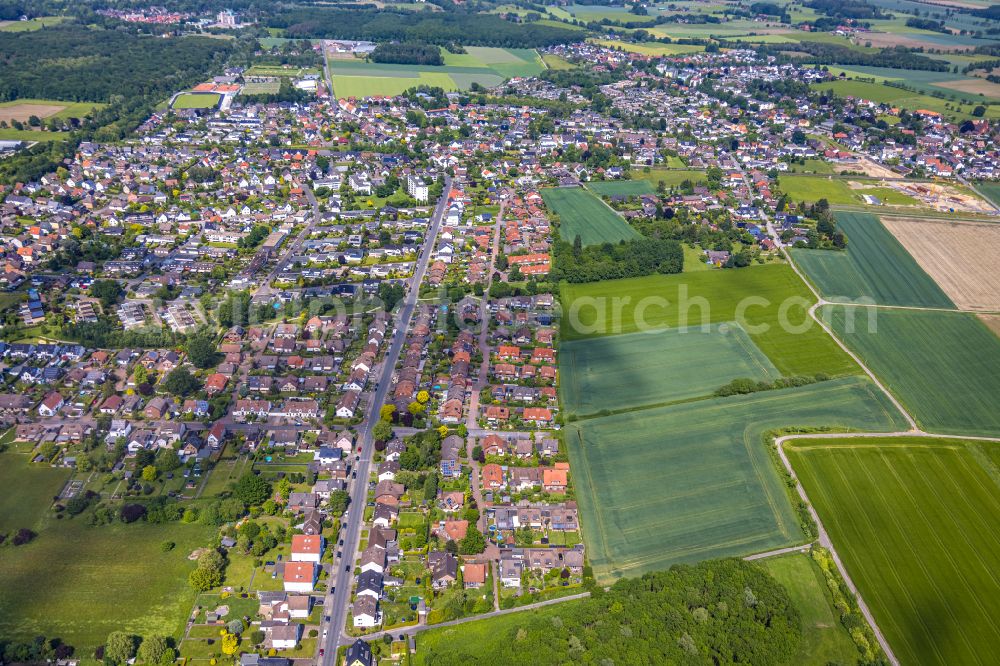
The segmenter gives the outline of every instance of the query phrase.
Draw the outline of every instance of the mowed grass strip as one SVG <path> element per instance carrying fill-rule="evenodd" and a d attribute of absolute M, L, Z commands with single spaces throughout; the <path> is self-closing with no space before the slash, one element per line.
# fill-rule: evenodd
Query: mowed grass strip
<path fill-rule="evenodd" d="M 769 264 L 736 270 L 714 270 L 674 275 L 660 275 L 584 284 L 562 284 L 563 315 L 561 333 L 565 341 L 663 327 L 694 327 L 731 321 L 738 321 L 779 371 L 787 375 L 842 375 L 859 373 L 860 369 L 823 329 L 809 318 L 807 310 L 815 301 L 807 287 L 788 265 Z"/>
<path fill-rule="evenodd" d="M 624 219 L 598 198 L 583 188 L 550 188 L 542 190 L 543 199 L 548 207 L 560 217 L 560 237 L 569 242 L 574 242 L 576 236 L 580 235 L 583 246 L 607 242 L 616 243 L 622 240 L 629 240 L 641 236 Z"/>
<path fill-rule="evenodd" d="M 852 306 L 831 305 L 821 308 L 821 314 L 839 336 L 887 386 L 904 405 L 921 427 L 928 431 L 962 435 L 1000 435 L 1000 339 L 974 315 L 967 313 L 869 308 Z"/>
<path fill-rule="evenodd" d="M 900 661 L 905 664 L 994 664 L 1000 639 L 1000 562 L 1000 490 L 997 473 L 980 449 L 999 445 L 924 438 L 816 440 L 798 440 L 785 445 L 789 458 L 855 583 Z"/>
<path fill-rule="evenodd" d="M 801 201 L 812 203 L 824 198 L 831 204 L 862 204 L 863 200 L 860 195 L 851 189 L 846 181 L 831 177 L 808 175 L 783 175 L 779 179 L 779 188 L 791 199 L 797 202 Z"/>
<path fill-rule="evenodd" d="M 845 251 L 827 250 L 791 249 L 793 258 L 825 298 L 832 301 L 849 302 L 865 299 L 877 304 L 945 308 L 955 308 L 953 302 L 873 214 L 838 212 L 836 218 L 839 227 L 847 235 L 848 245 Z"/>
<path fill-rule="evenodd" d="M 634 196 L 654 193 L 654 188 L 648 181 L 640 180 L 613 180 L 609 181 L 594 181 L 587 184 L 585 187 L 600 196 Z"/>
<path fill-rule="evenodd" d="M 700 329 L 661 329 L 648 333 L 637 333 L 565 342 L 560 348 L 561 390 L 565 410 L 578 415 L 592 414 L 606 410 L 612 411 L 709 395 L 717 388 L 737 377 L 747 377 L 763 381 L 774 381 L 780 374 L 767 357 L 757 348 L 743 329 L 736 324 L 727 323 L 713 326 L 707 332 Z"/>
<path fill-rule="evenodd" d="M 801 387 L 650 409 L 572 423 L 566 429 L 566 439 L 574 475 L 589 560 L 601 581 L 670 567 L 674 563 L 750 554 L 801 542 L 804 538 L 762 435 L 774 428 L 804 426 L 889 431 L 902 426 L 902 418 L 869 380 L 851 377 Z"/>
<path fill-rule="evenodd" d="M 830 664 L 848 664 L 857 662 L 858 651 L 839 619 L 839 612 L 835 609 L 822 572 L 808 554 L 794 553 L 760 560 L 759 564 L 788 590 L 790 597 L 800 612 L 802 625 L 802 641 L 798 653 L 791 663 L 801 666 L 826 666 Z"/>

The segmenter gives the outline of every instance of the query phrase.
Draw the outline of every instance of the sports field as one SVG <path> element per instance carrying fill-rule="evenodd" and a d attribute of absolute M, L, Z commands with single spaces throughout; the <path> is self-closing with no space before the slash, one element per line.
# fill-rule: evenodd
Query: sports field
<path fill-rule="evenodd" d="M 449 91 L 467 89 L 474 83 L 489 87 L 498 85 L 508 78 L 534 75 L 544 71 L 545 65 L 536 51 L 532 49 L 508 49 L 489 47 L 466 47 L 467 54 L 453 54 L 442 49 L 445 64 L 441 66 L 396 64 L 367 62 L 360 60 L 330 60 L 330 69 L 337 98 L 373 96 L 393 96 L 420 85 L 437 86 Z"/>
<path fill-rule="evenodd" d="M 584 246 L 606 242 L 616 243 L 621 240 L 627 240 L 641 236 L 624 219 L 597 197 L 582 188 L 548 188 L 542 190 L 543 199 L 548 207 L 560 217 L 560 238 L 572 243 L 578 234 Z"/>
<path fill-rule="evenodd" d="M 177 109 L 207 109 L 216 107 L 220 103 L 221 96 L 214 93 L 186 93 L 178 96 L 172 104 L 172 108 Z"/>
<path fill-rule="evenodd" d="M 827 300 L 842 302 L 857 302 L 860 298 L 876 304 L 952 308 L 954 303 L 875 216 L 863 213 L 837 212 L 837 226 L 847 235 L 848 245 L 845 251 L 829 250 L 791 249 L 793 259 Z"/>
<path fill-rule="evenodd" d="M 960 435 L 1000 435 L 1000 339 L 973 314 L 954 312 L 862 308 L 850 306 L 832 305 L 823 307 L 821 315 L 827 319 L 837 333 L 887 385 L 925 430 Z M 873 323 L 869 318 L 873 310 L 877 310 Z"/>
<path fill-rule="evenodd" d="M 926 438 L 802 440 L 785 445 L 790 459 L 848 571 L 902 664 L 994 664 L 1000 640 L 1000 532 L 999 445 Z"/>
<path fill-rule="evenodd" d="M 796 388 L 662 407 L 571 423 L 565 432 L 581 510 L 588 556 L 598 578 L 602 581 L 668 567 L 674 563 L 748 554 L 801 542 L 804 538 L 762 436 L 770 429 L 794 426 L 826 426 L 837 429 L 860 428 L 881 431 L 900 427 L 898 413 L 869 381 L 855 376 Z"/>
<path fill-rule="evenodd" d="M 648 181 L 642 180 L 611 180 L 607 181 L 594 181 L 586 184 L 586 188 L 600 196 L 634 196 L 646 194 L 652 194 L 655 192 L 654 188 Z"/>
<path fill-rule="evenodd" d="M 645 327 L 694 327 L 737 320 L 778 370 L 787 375 L 812 375 L 818 373 L 840 375 L 857 373 L 861 370 L 808 315 L 807 310 L 814 302 L 811 293 L 789 266 L 781 264 L 768 264 L 739 270 L 716 270 L 580 284 L 562 285 L 563 316 L 561 333 L 564 340 L 641 331 Z"/>
<path fill-rule="evenodd" d="M 747 377 L 762 381 L 772 381 L 781 376 L 768 358 L 757 348 L 743 329 L 735 323 L 713 325 L 709 331 L 661 329 L 648 333 L 638 333 L 564 342 L 560 348 L 561 389 L 564 408 L 571 413 L 582 415 L 664 403 L 709 395 L 717 388 L 735 378 Z"/>
<path fill-rule="evenodd" d="M 849 187 L 846 181 L 840 179 L 820 176 L 798 175 L 788 175 L 784 174 L 779 177 L 779 189 L 795 202 L 802 201 L 812 203 L 824 198 L 831 204 L 854 204 L 863 203 L 861 197 Z"/>

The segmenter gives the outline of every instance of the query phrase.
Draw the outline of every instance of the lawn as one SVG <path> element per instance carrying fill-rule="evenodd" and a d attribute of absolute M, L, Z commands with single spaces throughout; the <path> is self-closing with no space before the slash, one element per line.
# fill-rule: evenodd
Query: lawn
<path fill-rule="evenodd" d="M 954 304 L 931 277 L 927 275 L 902 245 L 882 224 L 877 217 L 869 214 L 838 212 L 836 218 L 838 226 L 847 236 L 848 244 L 846 251 L 798 249 L 791 249 L 793 259 L 827 300 L 842 302 L 857 302 L 863 298 L 865 302 L 889 305 L 954 308 Z"/>
<path fill-rule="evenodd" d="M 30 130 L 19 130 L 12 128 L 0 128 L 0 140 L 16 140 L 30 142 L 44 142 L 60 140 L 69 137 L 69 133 L 65 132 L 58 132 Z"/>
<path fill-rule="evenodd" d="M 96 646 L 103 643 L 110 631 L 122 630 L 141 635 L 158 634 L 178 637 L 197 594 L 187 584 L 187 575 L 194 566 L 186 557 L 194 549 L 208 544 L 213 528 L 185 524 L 149 525 L 144 523 L 90 527 L 80 519 L 48 522 L 35 541 L 25 547 L 0 549 L 0 635 L 10 638 L 28 639 L 38 635 L 57 637 L 74 646 L 80 656 L 89 657 Z M 176 547 L 168 553 L 161 552 L 161 543 L 174 540 Z"/>
<path fill-rule="evenodd" d="M 963 435 L 1000 435 L 1000 339 L 972 314 L 935 311 L 898 310 L 837 306 L 822 307 L 822 316 L 828 319 L 837 333 L 887 385 L 925 430 Z"/>
<path fill-rule="evenodd" d="M 794 426 L 889 431 L 902 426 L 902 420 L 883 394 L 867 379 L 851 377 L 790 389 L 662 407 L 572 423 L 566 428 L 566 438 L 582 517 L 587 555 L 600 581 L 666 568 L 677 562 L 694 562 L 719 557 L 740 556 L 802 542 L 804 538 L 763 436 L 769 430 Z"/>
<path fill-rule="evenodd" d="M 29 464 L 30 450 L 19 452 L 10 447 L 6 452 L 0 454 L 0 487 L 3 491 L 0 495 L 0 534 L 6 534 L 21 528 L 28 528 L 39 532 L 45 515 L 52 503 L 54 497 L 58 495 L 70 477 L 70 470 L 42 465 Z M 8 439 L 12 435 L 5 435 Z"/>
<path fill-rule="evenodd" d="M 713 270 L 673 275 L 661 275 L 585 284 L 566 284 L 562 286 L 563 324 L 561 333 L 564 340 L 640 331 L 658 327 L 694 327 L 737 320 L 778 370 L 787 375 L 812 375 L 818 373 L 840 375 L 857 373 L 861 370 L 807 314 L 808 308 L 814 301 L 807 287 L 786 264 L 767 264 L 743 269 Z"/>
<path fill-rule="evenodd" d="M 214 93 L 185 93 L 178 96 L 173 103 L 172 108 L 177 109 L 207 109 L 216 107 L 220 103 L 221 96 Z"/>
<path fill-rule="evenodd" d="M 611 180 L 609 181 L 595 181 L 587 183 L 586 188 L 600 196 L 634 196 L 646 194 L 654 194 L 655 190 L 649 182 L 644 180 Z"/>
<path fill-rule="evenodd" d="M 926 438 L 796 441 L 786 445 L 789 457 L 848 570 L 899 660 L 905 664 L 995 664 L 996 646 L 1000 644 L 1000 578 L 1000 490 L 996 465 L 997 445 Z"/>
<path fill-rule="evenodd" d="M 787 589 L 801 616 L 802 628 L 802 642 L 798 653 L 791 663 L 801 666 L 826 666 L 830 664 L 849 664 L 857 662 L 858 651 L 846 630 L 841 624 L 821 570 L 807 554 L 794 553 L 757 561 L 761 566 Z"/>
<path fill-rule="evenodd" d="M 825 199 L 831 204 L 858 204 L 863 202 L 860 196 L 847 185 L 846 181 L 834 178 L 804 175 L 790 175 L 784 174 L 779 177 L 779 187 L 789 198 L 796 202 L 802 201 L 810 203 Z"/>
<path fill-rule="evenodd" d="M 690 181 L 694 184 L 703 184 L 705 181 L 705 175 L 704 171 L 685 169 L 670 169 L 659 167 L 653 167 L 646 171 L 645 168 L 633 170 L 630 174 L 634 180 L 643 180 L 651 184 L 655 189 L 661 181 L 668 187 L 679 185 L 686 180 Z"/>
<path fill-rule="evenodd" d="M 597 197 L 584 189 L 574 187 L 570 188 L 550 188 L 542 190 L 543 199 L 552 212 L 560 216 L 560 237 L 571 243 L 578 234 L 584 246 L 606 242 L 616 243 L 621 240 L 629 240 L 641 236 L 624 219 Z"/>
<path fill-rule="evenodd" d="M 568 412 L 580 415 L 594 414 L 606 410 L 613 411 L 645 405 L 662 404 L 711 394 L 717 388 L 737 377 L 746 377 L 771 382 L 779 376 L 778 371 L 738 325 L 726 323 L 710 327 L 708 331 L 700 329 L 658 329 L 650 333 L 637 333 L 563 342 L 560 348 L 561 392 L 564 407 Z"/>

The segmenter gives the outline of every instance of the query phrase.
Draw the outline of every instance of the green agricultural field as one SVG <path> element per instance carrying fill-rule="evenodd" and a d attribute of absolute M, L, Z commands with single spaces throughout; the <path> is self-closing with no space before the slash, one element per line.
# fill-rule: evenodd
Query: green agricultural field
<path fill-rule="evenodd" d="M 9 32 L 25 32 L 37 30 L 50 26 L 56 25 L 66 20 L 66 17 L 58 16 L 48 16 L 35 18 L 25 21 L 0 21 L 0 31 Z"/>
<path fill-rule="evenodd" d="M 837 333 L 900 400 L 922 428 L 928 431 L 962 435 L 1000 435 L 1000 339 L 972 314 L 955 312 L 884 309 L 832 305 L 822 307 L 821 313 Z"/>
<path fill-rule="evenodd" d="M 996 465 L 997 444 L 926 438 L 799 440 L 785 445 L 789 458 L 851 576 L 901 663 L 935 665 L 995 663 L 996 646 L 1000 644 L 1000 577 L 1000 478 Z"/>
<path fill-rule="evenodd" d="M 976 189 L 992 202 L 995 206 L 1000 206 L 1000 182 L 992 181 L 987 182 L 986 181 L 976 183 Z"/>
<path fill-rule="evenodd" d="M 505 78 L 531 76 L 542 72 L 547 67 L 534 49 L 508 49 L 488 47 L 467 47 L 465 54 L 453 54 L 442 50 L 445 62 L 444 66 L 413 65 L 367 62 L 360 60 L 337 60 L 329 62 L 335 92 L 338 97 L 393 96 L 420 85 L 435 86 L 451 91 L 468 89 L 474 82 L 488 87 L 500 84 Z"/>
<path fill-rule="evenodd" d="M 656 42 L 644 43 L 637 43 L 614 40 L 599 39 L 595 39 L 594 42 L 604 46 L 620 49 L 624 51 L 653 56 L 665 56 L 680 55 L 704 51 L 704 46 L 699 45 L 679 44 L 665 44 Z"/>
<path fill-rule="evenodd" d="M 831 204 L 858 204 L 863 202 L 860 196 L 848 186 L 847 182 L 837 178 L 803 175 L 784 175 L 779 176 L 779 188 L 791 199 L 796 202 L 802 201 L 812 203 L 824 198 Z"/>
<path fill-rule="evenodd" d="M 675 563 L 749 554 L 798 543 L 804 538 L 763 436 L 769 430 L 793 426 L 888 431 L 901 427 L 903 421 L 884 395 L 867 379 L 850 377 L 789 389 L 662 407 L 571 423 L 565 431 L 582 516 L 587 553 L 596 575 L 602 581 L 668 567 Z"/>
<path fill-rule="evenodd" d="M 586 188 L 600 196 L 614 196 L 618 195 L 631 196 L 647 194 L 653 194 L 655 191 L 652 185 L 647 181 L 643 180 L 612 180 L 608 181 L 595 181 L 587 183 Z"/>
<path fill-rule="evenodd" d="M 19 130 L 11 128 L 0 128 L 0 140 L 14 140 L 30 142 L 45 142 L 58 140 L 68 138 L 69 132 L 57 132 L 26 130 Z"/>
<path fill-rule="evenodd" d="M 762 381 L 772 381 L 780 376 L 778 371 L 737 324 L 728 323 L 712 326 L 707 332 L 700 329 L 661 329 L 648 333 L 637 333 L 564 342 L 560 347 L 561 391 L 564 407 L 568 412 L 580 415 L 665 403 L 709 395 L 717 388 L 736 378 L 746 377 Z"/>
<path fill-rule="evenodd" d="M 970 119 L 974 104 L 965 103 L 960 113 L 953 108 L 949 109 L 946 105 L 955 106 L 951 102 L 922 93 L 906 90 L 882 84 L 855 80 L 840 80 L 820 83 L 812 85 L 815 90 L 830 91 L 842 97 L 850 96 L 869 100 L 878 103 L 887 103 L 912 111 L 923 109 L 934 111 L 961 120 Z M 987 106 L 986 118 L 1000 118 L 1000 105 Z M 838 72 L 834 67 L 833 72 Z"/>
<path fill-rule="evenodd" d="M 187 575 L 194 566 L 186 557 L 193 550 L 208 544 L 213 529 L 200 525 L 148 525 L 144 523 L 90 527 L 81 519 L 57 521 L 49 519 L 33 543 L 18 548 L 6 547 L 0 549 L 0 635 L 24 640 L 39 635 L 58 637 L 76 648 L 78 655 L 88 657 L 96 646 L 103 643 L 109 632 L 122 630 L 141 635 L 158 634 L 179 638 L 196 594 L 187 584 Z M 171 552 L 163 553 L 160 545 L 169 539 L 177 544 Z M 25 504 L 21 511 L 35 511 Z"/>
<path fill-rule="evenodd" d="M 851 664 L 857 661 L 858 651 L 846 630 L 840 622 L 838 613 L 835 609 L 822 572 L 807 554 L 795 553 L 759 560 L 759 564 L 786 588 L 801 615 L 802 629 L 802 642 L 798 653 L 791 663 L 801 666 L 826 666 L 830 664 Z"/>
<path fill-rule="evenodd" d="M 218 106 L 221 96 L 214 93 L 186 93 L 178 96 L 172 104 L 172 108 L 177 109 L 209 109 Z"/>
<path fill-rule="evenodd" d="M 628 240 L 641 236 L 624 219 L 597 197 L 584 189 L 574 187 L 570 188 L 550 188 L 542 190 L 543 199 L 550 210 L 560 216 L 560 237 L 571 243 L 578 234 L 584 246 L 606 242 L 616 243 L 621 240 Z"/>
<path fill-rule="evenodd" d="M 792 257 L 825 298 L 832 301 L 856 302 L 861 298 L 882 305 L 891 305 L 954 308 L 954 304 L 931 277 L 927 275 L 900 243 L 881 223 L 877 217 L 863 213 L 838 212 L 836 216 L 838 227 L 847 235 L 848 245 L 845 251 L 827 250 L 791 249 Z"/>
<path fill-rule="evenodd" d="M 562 286 L 563 322 L 561 334 L 564 340 L 640 331 L 644 328 L 697 326 L 738 320 L 755 343 L 782 373 L 788 375 L 812 375 L 818 373 L 841 375 L 857 373 L 860 369 L 826 332 L 808 317 L 807 310 L 814 300 L 807 287 L 787 264 L 768 264 L 744 269 L 713 270 L 675 275 L 661 275 L 585 284 L 566 284 Z M 614 298 L 630 300 L 618 302 L 621 306 L 617 315 Z"/>

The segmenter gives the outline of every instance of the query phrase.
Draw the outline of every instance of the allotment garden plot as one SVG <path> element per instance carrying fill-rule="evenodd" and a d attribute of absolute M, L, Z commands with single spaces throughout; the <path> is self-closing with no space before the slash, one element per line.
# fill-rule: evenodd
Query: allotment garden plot
<path fill-rule="evenodd" d="M 851 377 L 807 386 L 656 408 L 571 423 L 565 432 L 584 522 L 588 557 L 601 581 L 668 567 L 675 563 L 749 554 L 802 542 L 804 538 L 787 495 L 764 441 L 764 433 L 774 428 L 805 426 L 888 431 L 902 427 L 901 419 L 886 397 L 865 379 Z"/>
<path fill-rule="evenodd" d="M 901 401 L 923 429 L 932 432 L 966 435 L 1000 435 L 1000 339 L 971 313 L 907 310 L 831 305 L 822 307 L 820 314 L 829 321 L 839 337 L 846 342 Z"/>
<path fill-rule="evenodd" d="M 945 308 L 953 308 L 954 304 L 931 277 L 927 274 L 902 245 L 872 214 L 840 212 L 836 214 L 838 227 L 846 234 L 848 242 L 846 251 L 826 250 L 792 249 L 792 256 L 827 301 L 858 302 L 860 298 L 877 304 Z"/>
<path fill-rule="evenodd" d="M 1000 530 L 1000 488 L 996 465 L 1000 460 L 998 444 L 927 438 L 840 439 L 836 440 L 800 440 L 787 443 L 788 456 L 856 585 L 901 664 L 994 664 L 1000 640 Z"/>
<path fill-rule="evenodd" d="M 607 242 L 616 243 L 622 240 L 629 240 L 640 235 L 619 215 L 596 196 L 581 188 L 572 187 L 568 188 L 552 188 L 542 190 L 543 199 L 548 207 L 560 217 L 560 238 L 572 243 L 579 234 L 583 246 Z"/>
<path fill-rule="evenodd" d="M 562 376 L 561 389 L 565 409 L 570 413 L 581 415 L 632 408 L 642 405 L 661 404 L 710 394 L 717 388 L 737 377 L 747 377 L 762 381 L 772 381 L 781 376 L 768 358 L 760 351 L 741 327 L 731 322 L 707 327 L 684 330 L 668 329 L 566 342 L 559 348 Z"/>
<path fill-rule="evenodd" d="M 674 275 L 661 275 L 584 284 L 567 284 L 562 287 L 564 314 L 561 332 L 564 340 L 569 340 L 640 331 L 643 325 L 651 327 L 676 327 L 739 321 L 777 369 L 787 375 L 842 375 L 860 372 L 859 368 L 825 331 L 808 317 L 807 310 L 816 300 L 789 265 L 769 264 L 736 270 L 716 270 Z M 614 307 L 615 298 L 620 299 L 621 307 Z"/>

